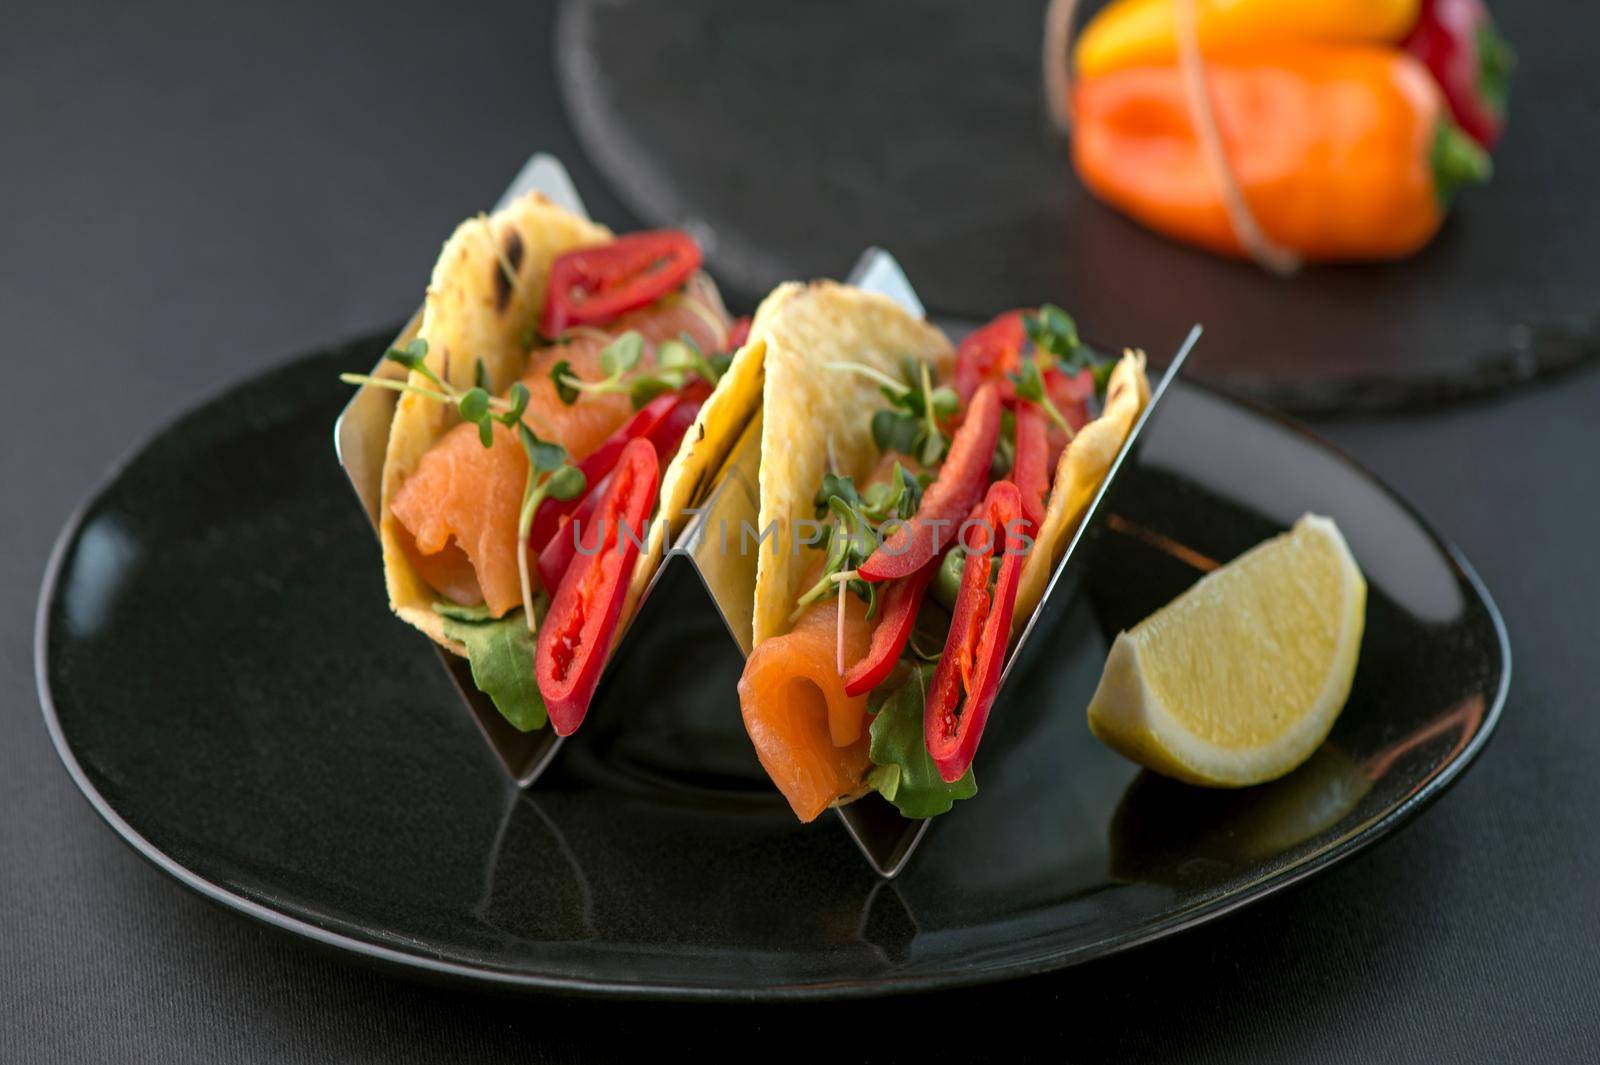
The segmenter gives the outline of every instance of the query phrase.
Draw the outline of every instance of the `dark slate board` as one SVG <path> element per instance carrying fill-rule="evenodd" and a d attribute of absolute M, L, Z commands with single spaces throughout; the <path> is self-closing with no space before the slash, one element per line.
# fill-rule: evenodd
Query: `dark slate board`
<path fill-rule="evenodd" d="M 1141 229 L 1087 197 L 1070 171 L 1064 142 L 1049 132 L 1038 78 L 1041 5 L 929 0 L 915 7 L 827 2 L 785 5 L 695 0 L 666 5 L 639 0 L 568 0 L 558 24 L 557 74 L 581 141 L 625 202 L 653 224 L 691 224 L 706 240 L 717 276 L 748 303 L 786 277 L 840 276 L 866 244 L 883 244 L 899 257 L 931 310 L 974 318 L 1048 298 L 1073 310 L 1086 334 L 1104 343 L 1171 351 L 1192 322 L 1203 321 L 1210 332 L 1192 371 L 1212 381 L 1303 412 L 1442 401 L 1502 387 L 1600 352 L 1600 211 L 1593 191 L 1600 131 L 1600 86 L 1590 54 L 1600 35 L 1600 5 L 1574 3 L 1500 4 L 1499 23 L 1521 52 L 1510 131 L 1501 143 L 1493 185 L 1467 193 L 1437 241 L 1418 257 L 1400 264 L 1311 268 L 1288 281 L 1181 247 Z"/>

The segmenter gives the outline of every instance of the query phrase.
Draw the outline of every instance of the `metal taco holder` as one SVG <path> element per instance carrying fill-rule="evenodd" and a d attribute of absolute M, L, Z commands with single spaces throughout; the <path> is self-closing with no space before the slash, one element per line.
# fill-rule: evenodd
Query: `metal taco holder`
<path fill-rule="evenodd" d="M 674 541 L 645 592 L 638 615 L 661 582 L 674 578 L 679 567 L 690 566 L 699 580 L 684 584 L 703 588 L 742 655 L 751 653 L 754 565 L 729 565 L 720 530 L 756 527 L 759 502 L 760 408 L 736 438 L 704 498 Z M 1068 598 L 1075 584 L 1074 560 L 1104 520 L 1104 502 L 1142 432 L 1200 336 L 1200 326 L 1194 326 L 1170 362 L 1080 522 L 1037 607 L 1010 651 L 995 703 L 1003 702 L 1014 666 L 1053 603 Z M 381 473 L 397 393 L 363 386 L 349 402 L 335 425 L 336 453 L 376 529 L 379 516 Z M 521 734 L 506 723 L 490 700 L 473 685 L 467 662 L 434 645 L 483 735 L 519 787 L 530 787 L 553 760 L 564 740 L 548 728 Z M 852 840 L 880 877 L 893 878 L 904 868 L 927 830 L 929 821 L 908 819 L 876 792 L 834 809 Z M 563 165 L 554 157 L 541 152 L 529 160 L 496 204 L 496 209 L 536 188 L 565 210 L 587 217 L 587 212 Z M 849 285 L 886 295 L 918 318 L 926 313 L 905 273 L 887 250 L 871 248 L 864 252 L 847 278 Z M 416 335 L 422 317 L 420 308 L 394 341 L 402 345 Z M 405 372 L 396 364 L 382 359 L 372 375 L 399 378 Z"/>

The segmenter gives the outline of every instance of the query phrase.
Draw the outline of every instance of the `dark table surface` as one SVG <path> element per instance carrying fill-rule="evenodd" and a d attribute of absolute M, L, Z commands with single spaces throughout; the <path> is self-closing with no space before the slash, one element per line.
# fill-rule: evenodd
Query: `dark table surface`
<path fill-rule="evenodd" d="M 1125 957 L 1026 982 L 910 1000 L 799 1008 L 695 1008 L 486 999 L 369 974 L 207 906 L 143 863 L 99 822 L 58 765 L 39 716 L 32 671 L 33 605 L 51 541 L 74 505 L 133 442 L 216 389 L 298 353 L 409 313 L 437 245 L 460 215 L 487 203 L 532 148 L 563 154 L 598 217 L 629 221 L 577 152 L 549 71 L 547 9 L 533 4 L 467 18 L 425 5 L 282 4 L 245 14 L 213 5 L 12 5 L 0 38 L 0 285 L 8 382 L 0 394 L 0 723 L 0 1062 L 531 1062 L 626 1058 L 634 1047 L 751 1043 L 755 1052 L 821 1035 L 846 1059 L 925 1058 L 931 1053 L 1145 1061 L 1594 1060 L 1600 1056 L 1600 838 L 1589 819 L 1600 807 L 1600 718 L 1594 693 L 1600 372 L 1582 370 L 1471 407 L 1317 425 L 1409 496 L 1471 557 L 1500 602 L 1512 633 L 1516 671 L 1502 727 L 1480 762 L 1434 810 L 1379 849 L 1286 895 Z"/>

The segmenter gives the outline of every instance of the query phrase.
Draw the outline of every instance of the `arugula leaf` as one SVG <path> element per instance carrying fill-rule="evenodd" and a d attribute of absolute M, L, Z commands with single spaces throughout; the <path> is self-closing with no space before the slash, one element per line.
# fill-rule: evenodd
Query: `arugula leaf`
<path fill-rule="evenodd" d="M 464 644 L 467 650 L 474 684 L 488 696 L 508 723 L 522 733 L 545 726 L 549 714 L 538 688 L 535 670 L 536 636 L 528 629 L 522 610 L 515 610 L 498 619 L 490 618 L 486 607 L 467 608 L 439 603 L 433 609 L 443 617 L 445 636 Z M 534 601 L 535 618 L 541 621 L 549 600 L 541 593 Z"/>
<path fill-rule="evenodd" d="M 932 673 L 932 666 L 918 665 L 910 669 L 911 676 L 901 687 L 882 702 L 872 722 L 869 755 L 875 766 L 870 778 L 873 786 L 908 818 L 923 819 L 947 812 L 955 801 L 972 797 L 978 790 L 970 767 L 959 781 L 949 785 L 943 781 L 926 749 L 923 720 L 926 685 Z"/>
<path fill-rule="evenodd" d="M 681 374 L 672 370 L 664 370 L 655 375 L 641 375 L 633 380 L 628 390 L 632 407 L 635 411 L 641 409 L 661 394 L 681 388 L 683 383 Z"/>

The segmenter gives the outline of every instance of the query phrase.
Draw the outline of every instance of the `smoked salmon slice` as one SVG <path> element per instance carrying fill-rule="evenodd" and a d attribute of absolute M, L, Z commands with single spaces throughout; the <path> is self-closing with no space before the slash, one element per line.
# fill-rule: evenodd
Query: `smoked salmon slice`
<path fill-rule="evenodd" d="M 527 459 L 513 431 L 496 423 L 493 447 L 483 448 L 475 425 L 460 424 L 449 430 L 423 455 L 415 472 L 397 489 L 390 510 L 402 529 L 401 542 L 420 576 L 444 596 L 466 605 L 483 601 L 496 618 L 522 604 L 516 530 L 527 473 Z M 645 342 L 640 368 L 652 368 L 658 343 L 686 334 L 708 355 L 720 351 L 731 322 L 709 282 L 701 276 L 691 280 L 685 297 L 672 297 L 619 318 L 604 330 L 578 330 L 568 341 L 532 351 L 523 379 L 531 394 L 524 420 L 541 438 L 560 443 L 574 460 L 583 460 L 634 413 L 626 394 L 585 394 L 571 407 L 561 402 L 549 374 L 559 361 L 568 360 L 574 377 L 601 381 L 600 351 L 627 330 L 638 331 Z"/>
<path fill-rule="evenodd" d="M 810 822 L 831 805 L 862 794 L 872 764 L 869 757 L 870 738 L 867 696 L 847 697 L 837 663 L 837 599 L 835 595 L 809 607 L 789 633 L 763 641 L 750 655 L 738 686 L 743 721 L 764 768 L 801 821 Z M 847 664 L 862 658 L 869 646 L 874 624 L 865 618 L 866 604 L 852 593 L 845 596 L 844 659 Z"/>

